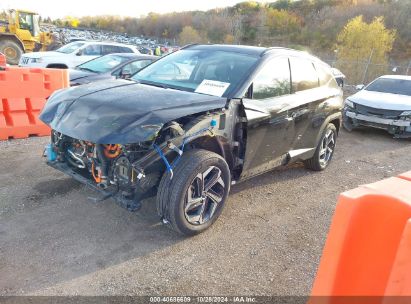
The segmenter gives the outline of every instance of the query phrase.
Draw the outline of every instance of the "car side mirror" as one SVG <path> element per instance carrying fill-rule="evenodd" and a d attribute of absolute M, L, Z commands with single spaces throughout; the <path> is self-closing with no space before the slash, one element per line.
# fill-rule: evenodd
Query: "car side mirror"
<path fill-rule="evenodd" d="M 366 86 L 363 84 L 358 84 L 360 85 L 356 85 L 355 88 L 357 90 L 361 90 Z"/>
<path fill-rule="evenodd" d="M 121 71 L 120 75 L 119 75 L 121 79 L 127 79 L 131 77 L 131 72 L 127 70 L 123 70 L 125 71 Z"/>
<path fill-rule="evenodd" d="M 84 53 L 83 52 L 82 50 L 78 50 L 75 55 L 78 56 L 80 56 Z"/>

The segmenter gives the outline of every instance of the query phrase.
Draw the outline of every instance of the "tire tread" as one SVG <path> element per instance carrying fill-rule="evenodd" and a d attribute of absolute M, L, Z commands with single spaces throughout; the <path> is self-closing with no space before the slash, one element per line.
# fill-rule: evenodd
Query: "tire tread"
<path fill-rule="evenodd" d="M 193 149 L 184 153 L 178 165 L 173 171 L 173 177 L 170 181 L 170 174 L 167 170 L 163 176 L 158 187 L 157 202 L 157 206 L 158 214 L 167 221 L 173 230 L 184 235 L 193 235 L 202 232 L 202 230 L 196 231 L 189 231 L 178 225 L 178 220 L 176 216 L 175 208 L 178 208 L 178 198 L 180 195 L 179 191 L 170 191 L 173 189 L 183 189 L 189 181 L 187 179 L 194 171 L 199 169 L 205 161 L 215 158 L 219 161 L 223 161 L 228 169 L 228 166 L 223 158 L 219 155 L 213 152 L 207 150 Z M 227 191 L 229 191 L 229 184 Z"/>

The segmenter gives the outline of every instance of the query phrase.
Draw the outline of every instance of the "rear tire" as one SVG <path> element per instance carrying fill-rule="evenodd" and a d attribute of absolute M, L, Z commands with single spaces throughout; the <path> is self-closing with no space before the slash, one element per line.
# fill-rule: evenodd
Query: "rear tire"
<path fill-rule="evenodd" d="M 304 161 L 305 168 L 315 171 L 322 171 L 327 167 L 331 160 L 335 150 L 337 134 L 337 130 L 334 124 L 329 123 L 324 130 L 314 155 L 312 158 Z"/>
<path fill-rule="evenodd" d="M 0 52 L 4 54 L 6 58 L 8 64 L 17 65 L 23 53 L 23 49 L 15 42 L 14 41 L 9 39 L 5 39 L 0 41 Z"/>
<path fill-rule="evenodd" d="M 172 229 L 181 234 L 190 236 L 201 233 L 212 225 L 221 213 L 225 204 L 230 188 L 231 179 L 229 167 L 224 159 L 218 154 L 205 150 L 199 150 L 195 149 L 184 153 L 178 165 L 174 170 L 172 179 L 170 179 L 170 174 L 167 170 L 161 179 L 157 195 L 157 205 L 158 211 L 164 222 L 169 223 Z"/>

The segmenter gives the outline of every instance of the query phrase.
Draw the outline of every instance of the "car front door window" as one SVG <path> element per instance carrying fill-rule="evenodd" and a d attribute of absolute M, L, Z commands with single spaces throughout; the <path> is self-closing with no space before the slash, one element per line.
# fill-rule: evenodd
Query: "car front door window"
<path fill-rule="evenodd" d="M 284 95 L 290 94 L 291 87 L 290 78 L 290 72 L 289 67 L 288 58 L 280 58 L 278 59 L 272 60 L 263 67 L 258 74 L 253 83 L 253 99 L 264 99 L 276 97 Z"/>
<path fill-rule="evenodd" d="M 151 60 L 138 60 L 127 64 L 120 69 L 120 70 L 112 74 L 118 76 L 128 77 L 136 73 L 144 67 L 151 63 Z"/>

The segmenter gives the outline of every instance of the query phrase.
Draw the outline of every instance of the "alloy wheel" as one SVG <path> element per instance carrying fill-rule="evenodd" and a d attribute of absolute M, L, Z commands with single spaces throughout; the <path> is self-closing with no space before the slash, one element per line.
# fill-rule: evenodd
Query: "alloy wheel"
<path fill-rule="evenodd" d="M 333 130 L 327 130 L 327 131 L 322 141 L 319 154 L 319 160 L 322 167 L 326 166 L 330 160 L 333 154 L 335 146 L 335 134 Z"/>
<path fill-rule="evenodd" d="M 184 210 L 185 217 L 190 224 L 195 225 L 201 225 L 211 220 L 216 213 L 217 209 L 219 208 L 224 196 L 226 189 L 222 176 L 221 170 L 215 166 L 210 166 L 204 171 L 196 175 L 188 188 L 185 199 Z"/>

